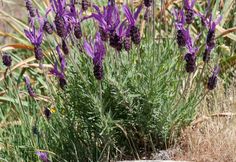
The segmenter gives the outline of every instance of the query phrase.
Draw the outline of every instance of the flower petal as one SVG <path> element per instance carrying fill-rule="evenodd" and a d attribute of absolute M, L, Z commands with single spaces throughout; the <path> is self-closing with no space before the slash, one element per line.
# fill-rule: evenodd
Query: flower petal
<path fill-rule="evenodd" d="M 142 10 L 143 5 L 142 4 L 140 5 L 139 6 L 135 13 L 134 14 L 134 19 L 137 20 L 138 16 Z"/>
<path fill-rule="evenodd" d="M 130 24 L 133 25 L 135 24 L 135 21 L 133 16 L 128 6 L 127 5 L 123 5 L 123 9 L 124 13 L 126 16 Z"/>
<path fill-rule="evenodd" d="M 94 51 L 90 44 L 85 40 L 84 43 L 84 48 L 86 53 L 89 57 L 94 58 Z"/>

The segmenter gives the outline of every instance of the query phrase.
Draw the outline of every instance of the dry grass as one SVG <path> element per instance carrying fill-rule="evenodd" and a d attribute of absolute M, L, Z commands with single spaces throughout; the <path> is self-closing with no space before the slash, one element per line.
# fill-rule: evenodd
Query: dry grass
<path fill-rule="evenodd" d="M 236 82 L 235 81 L 231 88 L 226 91 L 224 91 L 222 87 L 218 87 L 216 91 L 205 99 L 202 104 L 199 114 L 196 120 L 193 125 L 187 128 L 183 131 L 181 136 L 180 143 L 176 146 L 175 151 L 174 159 L 179 160 L 191 160 L 199 162 L 236 162 L 236 118 L 235 114 L 236 110 L 236 98 L 235 94 L 236 90 L 235 86 Z M 217 116 L 218 115 L 211 115 L 214 114 L 222 113 L 227 112 L 226 114 Z"/>
<path fill-rule="evenodd" d="M 186 129 L 183 133 L 181 141 L 180 150 L 176 155 L 175 159 L 182 160 L 190 160 L 202 162 L 227 162 L 236 161 L 236 134 L 235 119 L 222 119 L 221 117 L 205 122 L 194 128 L 190 127 Z"/>

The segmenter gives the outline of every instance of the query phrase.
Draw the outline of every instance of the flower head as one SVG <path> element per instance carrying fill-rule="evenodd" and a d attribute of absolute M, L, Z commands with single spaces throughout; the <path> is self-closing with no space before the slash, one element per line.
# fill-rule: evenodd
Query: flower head
<path fill-rule="evenodd" d="M 90 44 L 86 41 L 84 43 L 84 48 L 87 55 L 93 59 L 94 69 L 94 75 L 96 79 L 101 80 L 102 80 L 103 76 L 103 67 L 102 62 L 105 56 L 106 50 L 104 45 L 101 39 L 101 37 L 99 33 L 97 33 L 96 36 L 94 43 L 92 45 Z"/>
<path fill-rule="evenodd" d="M 44 162 L 50 162 L 50 160 L 48 158 L 48 153 L 46 152 L 38 151 L 37 150 L 36 155 L 38 155 L 39 159 Z"/>
<path fill-rule="evenodd" d="M 30 27 L 27 31 L 25 28 L 24 32 L 26 36 L 34 46 L 40 46 L 42 42 L 43 38 L 43 23 L 44 23 L 40 17 L 38 17 L 40 27 L 39 25 L 39 29 L 36 29 L 34 22 L 35 20 L 32 18 L 30 18 Z"/>
<path fill-rule="evenodd" d="M 36 29 L 34 21 L 35 21 L 34 19 L 30 17 L 30 27 L 27 31 L 25 28 L 24 32 L 26 36 L 30 41 L 31 43 L 34 47 L 35 56 L 37 60 L 41 60 L 43 57 L 43 55 L 42 51 L 41 46 L 43 39 L 43 29 L 44 23 L 43 19 L 39 16 L 38 11 L 36 11 L 38 16 L 39 26 L 40 24 L 39 29 Z"/>
<path fill-rule="evenodd" d="M 184 14 L 183 10 L 174 10 L 173 14 L 175 19 L 175 27 L 177 31 L 177 43 L 179 47 L 184 47 L 186 45 L 189 38 L 188 36 L 188 32 L 187 29 L 184 28 L 185 20 Z"/>
<path fill-rule="evenodd" d="M 144 4 L 146 7 L 150 7 L 152 3 L 152 0 L 144 0 Z"/>
<path fill-rule="evenodd" d="M 91 17 L 95 19 L 99 24 L 100 31 L 101 37 L 103 41 L 106 41 L 109 34 L 110 34 L 114 31 L 115 31 L 118 26 L 120 22 L 120 18 L 119 11 L 118 7 L 115 5 L 110 4 L 112 3 L 108 3 L 108 6 L 104 7 L 103 8 L 103 12 L 101 12 L 98 6 L 94 5 L 93 6 L 97 13 L 92 13 Z"/>
<path fill-rule="evenodd" d="M 186 44 L 188 51 L 186 55 L 185 54 L 184 58 L 186 62 L 186 64 L 185 68 L 188 73 L 191 73 L 195 71 L 196 67 L 196 54 L 198 50 L 198 48 L 194 47 L 194 43 L 191 37 L 190 38 L 189 28 L 186 33 L 187 35 L 187 44 Z"/>
<path fill-rule="evenodd" d="M 24 79 L 26 86 L 28 92 L 31 97 L 35 97 L 36 95 L 34 92 L 34 91 L 30 84 L 30 80 L 28 76 L 25 76 Z"/>
<path fill-rule="evenodd" d="M 70 25 L 69 20 L 71 19 L 70 16 L 70 12 L 66 10 L 66 0 L 50 0 L 52 7 L 53 10 L 56 14 L 54 22 L 55 24 L 58 36 L 63 37 L 61 38 L 65 38 L 67 36 L 68 32 L 70 29 Z"/>
<path fill-rule="evenodd" d="M 140 32 L 137 26 L 136 25 L 137 20 L 138 16 L 140 13 L 142 9 L 142 3 L 138 8 L 134 14 L 132 14 L 132 13 L 127 5 L 123 5 L 123 10 L 126 17 L 129 23 L 128 32 L 130 32 L 131 40 L 132 40 L 134 44 L 140 44 L 141 39 L 140 36 Z"/>
<path fill-rule="evenodd" d="M 54 68 L 50 70 L 50 73 L 57 77 L 59 80 L 59 84 L 62 89 L 64 89 L 65 85 L 67 84 L 64 73 L 63 71 L 59 71 L 58 68 L 58 64 L 56 61 L 54 64 Z"/>
<path fill-rule="evenodd" d="M 127 33 L 131 31 L 128 31 L 128 28 L 125 26 L 126 20 L 122 22 L 119 26 L 120 27 L 117 27 L 115 31 L 113 31 L 110 35 L 110 45 L 118 51 L 121 51 L 122 50 L 123 42 L 124 37 L 128 35 L 130 36 L 131 35 Z"/>
<path fill-rule="evenodd" d="M 54 29 L 53 28 L 52 24 L 50 24 L 47 18 L 47 17 L 51 10 L 51 8 L 48 8 L 46 12 L 45 17 L 43 19 L 44 23 L 43 24 L 43 30 L 47 32 L 48 34 L 52 34 Z"/>
<path fill-rule="evenodd" d="M 205 62 L 209 62 L 210 58 L 210 55 L 213 48 L 209 46 L 206 46 L 206 48 L 204 52 L 203 53 L 203 61 Z"/>
<path fill-rule="evenodd" d="M 217 75 L 218 75 L 220 71 L 220 67 L 218 65 L 216 66 L 215 66 L 214 70 L 212 74 L 212 75 L 208 80 L 207 88 L 210 90 L 212 90 L 216 87 L 217 81 Z"/>
<path fill-rule="evenodd" d="M 25 4 L 30 16 L 31 17 L 35 17 L 36 15 L 35 9 L 32 5 L 32 4 L 31 0 L 25 0 Z"/>
<path fill-rule="evenodd" d="M 82 33 L 81 24 L 80 24 L 82 20 L 83 22 L 82 14 L 83 10 L 80 10 L 80 12 L 77 11 L 75 7 L 75 3 L 74 0 L 71 0 L 70 7 L 70 14 L 69 14 L 71 17 L 71 22 L 74 29 L 74 34 L 77 39 L 81 39 L 82 37 Z"/>
<path fill-rule="evenodd" d="M 8 67 L 10 67 L 12 62 L 12 59 L 10 55 L 8 54 L 3 54 L 2 59 L 4 65 Z"/>
<path fill-rule="evenodd" d="M 207 39 L 206 41 L 207 45 L 211 47 L 212 49 L 215 45 L 215 29 L 218 24 L 219 24 L 222 19 L 222 16 L 219 16 L 214 22 L 212 19 L 212 13 L 209 17 L 208 21 L 207 19 L 206 22 L 207 26 L 209 30 L 208 29 Z"/>

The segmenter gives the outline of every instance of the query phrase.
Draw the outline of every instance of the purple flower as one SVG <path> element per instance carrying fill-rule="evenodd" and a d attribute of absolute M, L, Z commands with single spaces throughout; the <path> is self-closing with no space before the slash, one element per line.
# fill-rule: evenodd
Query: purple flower
<path fill-rule="evenodd" d="M 122 48 L 122 39 L 116 32 L 115 30 L 110 36 L 110 46 L 118 50 L 119 52 Z"/>
<path fill-rule="evenodd" d="M 35 17 L 36 15 L 36 13 L 34 7 L 33 8 L 31 0 L 25 0 L 26 7 L 29 13 L 30 17 Z"/>
<path fill-rule="evenodd" d="M 186 70 L 186 72 L 191 73 L 195 71 L 196 67 L 196 60 L 195 53 L 187 53 L 184 58 L 186 62 L 185 68 Z"/>
<path fill-rule="evenodd" d="M 43 23 L 44 23 L 42 19 L 41 19 L 38 14 L 39 25 L 40 23 L 39 29 L 36 29 L 34 23 L 34 19 L 32 18 L 30 18 L 30 29 L 28 30 L 24 30 L 24 32 L 26 36 L 30 41 L 34 47 L 35 56 L 37 60 L 42 60 L 43 56 L 42 49 L 41 50 L 41 45 L 43 38 Z"/>
<path fill-rule="evenodd" d="M 206 48 L 203 54 L 203 61 L 205 62 L 209 62 L 210 58 L 210 55 L 213 48 L 208 46 L 206 46 Z"/>
<path fill-rule="evenodd" d="M 184 0 L 184 7 L 186 19 L 186 23 L 189 24 L 191 24 L 192 23 L 194 19 L 195 13 L 193 9 L 195 2 L 195 0 L 189 0 Z M 190 3 L 189 1 L 190 1 L 192 2 Z"/>
<path fill-rule="evenodd" d="M 209 14 L 210 8 L 210 4 L 211 4 L 210 0 L 208 0 L 207 5 L 207 7 L 204 14 L 200 13 L 201 12 L 196 13 L 198 17 L 199 16 L 200 17 L 202 25 L 206 27 L 207 27 L 207 18 L 211 15 Z"/>
<path fill-rule="evenodd" d="M 208 80 L 207 88 L 210 90 L 212 90 L 216 87 L 217 81 L 217 75 L 219 74 L 220 68 L 219 66 L 215 66 L 214 70 L 212 75 Z"/>
<path fill-rule="evenodd" d="M 114 8 L 115 4 L 115 0 L 108 0 L 108 5 L 113 6 Z"/>
<path fill-rule="evenodd" d="M 8 67 L 10 67 L 12 62 L 12 59 L 10 55 L 8 54 L 3 54 L 2 59 L 4 65 Z"/>
<path fill-rule="evenodd" d="M 219 24 L 222 19 L 222 16 L 219 16 L 214 22 L 212 19 L 212 13 L 207 21 L 206 19 L 206 23 L 208 28 L 207 41 L 206 39 L 207 46 L 212 47 L 210 48 L 214 48 L 215 44 L 215 29 L 218 24 Z"/>
<path fill-rule="evenodd" d="M 54 22 L 55 24 L 58 36 L 63 37 L 61 38 L 65 38 L 67 36 L 68 32 L 69 28 L 70 30 L 68 21 L 70 18 L 69 13 L 70 12 L 66 11 L 66 0 L 50 0 L 50 1 L 52 5 L 53 10 L 56 14 Z"/>
<path fill-rule="evenodd" d="M 141 39 L 140 36 L 140 32 L 137 26 L 136 27 L 136 23 L 138 16 L 142 9 L 142 5 L 141 4 L 133 15 L 132 13 L 127 5 L 123 5 L 123 10 L 126 17 L 129 23 L 129 29 L 128 29 L 130 32 L 131 40 L 132 40 L 134 44 L 140 44 Z"/>
<path fill-rule="evenodd" d="M 109 3 L 108 6 L 104 7 L 103 8 L 103 12 L 100 11 L 99 7 L 95 5 L 93 6 L 95 9 L 97 13 L 92 13 L 92 15 L 90 17 L 94 18 L 99 24 L 99 30 L 101 35 L 101 39 L 104 41 L 106 41 L 108 40 L 108 36 L 114 31 L 115 31 L 118 26 L 120 22 L 120 18 L 119 11 L 118 7 L 115 5 L 109 5 L 112 3 Z"/>
<path fill-rule="evenodd" d="M 177 43 L 179 47 L 184 47 L 187 43 L 188 39 L 187 41 L 188 37 L 188 32 L 184 27 L 185 21 L 184 14 L 183 10 L 174 10 L 173 15 L 174 13 L 175 21 L 175 27 L 177 31 Z"/>
<path fill-rule="evenodd" d="M 124 48 L 127 52 L 130 51 L 130 50 L 132 47 L 131 37 L 125 37 L 124 40 Z"/>
<path fill-rule="evenodd" d="M 33 90 L 33 89 L 30 84 L 30 80 L 28 76 L 25 76 L 24 79 L 26 86 L 28 92 L 31 97 L 35 97 L 36 95 Z"/>
<path fill-rule="evenodd" d="M 103 76 L 103 67 L 102 62 L 104 58 L 106 51 L 105 47 L 101 39 L 101 37 L 99 33 L 97 33 L 96 36 L 94 43 L 92 45 L 90 44 L 86 41 L 84 43 L 84 48 L 87 55 L 93 59 L 94 71 L 94 75 L 97 80 L 102 80 Z"/>
<path fill-rule="evenodd" d="M 188 73 L 191 73 L 195 71 L 196 67 L 196 53 L 198 50 L 198 48 L 194 47 L 194 41 L 193 43 L 191 36 L 190 38 L 189 28 L 186 32 L 187 40 L 187 45 L 186 43 L 188 51 L 186 55 L 185 54 L 184 58 L 186 62 L 186 64 L 185 68 Z"/>
<path fill-rule="evenodd" d="M 38 151 L 37 150 L 36 155 L 38 155 L 39 159 L 44 162 L 50 162 L 50 160 L 48 158 L 48 153 L 46 152 Z"/>
<path fill-rule="evenodd" d="M 59 84 L 62 89 L 64 89 L 65 85 L 67 84 L 63 70 L 62 72 L 59 71 L 57 67 L 58 65 L 58 64 L 56 61 L 54 64 L 54 68 L 50 70 L 50 73 L 57 77 L 59 80 Z"/>
<path fill-rule="evenodd" d="M 80 23 L 76 23 L 78 24 L 75 24 L 74 29 L 74 34 L 77 39 L 81 39 L 82 37 L 82 31 Z"/>
<path fill-rule="evenodd" d="M 49 34 L 52 34 L 54 29 L 53 28 L 52 23 L 51 25 L 47 19 L 47 15 L 50 13 L 51 9 L 52 8 L 48 8 L 45 15 L 44 20 L 43 26 L 43 30 Z"/>
<path fill-rule="evenodd" d="M 144 4 L 146 7 L 150 7 L 152 3 L 152 0 L 144 0 Z"/>
<path fill-rule="evenodd" d="M 82 9 L 78 14 L 78 12 L 75 7 L 75 3 L 74 0 L 71 0 L 70 7 L 70 13 L 71 11 L 70 15 L 72 19 L 71 20 L 71 21 L 73 25 L 74 30 L 74 34 L 77 39 L 81 39 L 82 37 L 82 31 L 80 22 L 84 19 L 81 18 L 82 14 Z"/>
<path fill-rule="evenodd" d="M 129 31 L 128 30 L 125 25 L 126 20 L 124 21 L 120 24 L 118 28 L 110 34 L 110 45 L 118 51 L 121 51 L 123 46 L 123 37 L 127 35 L 129 35 L 129 36 L 126 37 L 130 37 Z"/>
<path fill-rule="evenodd" d="M 65 58 L 61 52 L 60 48 L 58 45 L 56 48 L 57 54 L 58 52 L 59 59 L 61 66 L 61 71 L 63 72 L 64 71 L 66 67 L 66 63 Z"/>

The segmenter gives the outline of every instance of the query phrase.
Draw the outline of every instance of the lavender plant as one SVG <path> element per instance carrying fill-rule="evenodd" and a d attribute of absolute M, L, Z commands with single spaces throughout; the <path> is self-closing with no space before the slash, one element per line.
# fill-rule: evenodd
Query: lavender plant
<path fill-rule="evenodd" d="M 22 97 L 17 89 L 14 91 L 22 112 L 30 117 L 23 116 L 22 120 L 29 134 L 20 135 L 21 138 L 31 137 L 30 143 L 25 144 L 29 150 L 16 150 L 24 154 L 27 159 L 38 159 L 42 161 L 104 161 L 124 159 L 123 155 L 138 159 L 142 155 L 155 150 L 152 146 L 163 149 L 171 142 L 171 135 L 174 133 L 178 134 L 180 129 L 189 124 L 195 115 L 199 99 L 204 91 L 204 87 L 197 87 L 196 91 L 192 91 L 190 85 L 189 92 L 184 96 L 180 91 L 181 78 L 183 81 L 187 75 L 181 72 L 185 69 L 189 76 L 196 74 L 199 67 L 199 55 L 201 47 L 205 47 L 203 61 L 210 64 L 210 54 L 216 45 L 215 34 L 215 29 L 221 18 L 212 22 L 212 16 L 208 17 L 194 10 L 195 1 L 184 0 L 182 9 L 174 11 L 177 43 L 181 50 L 181 62 L 172 40 L 164 39 L 158 42 L 155 33 L 156 29 L 162 28 L 162 24 L 155 21 L 154 17 L 145 18 L 149 14 L 155 15 L 155 8 L 156 2 L 143 0 L 136 6 L 131 6 L 127 4 L 120 6 L 113 0 L 106 1 L 106 5 L 102 6 L 97 3 L 89 2 L 85 0 L 78 2 L 73 0 L 69 2 L 65 0 L 51 0 L 46 12 L 32 8 L 30 1 L 26 1 L 26 6 L 30 16 L 29 28 L 25 29 L 25 35 L 33 46 L 36 60 L 40 60 L 39 83 L 32 83 L 27 75 L 24 79 L 29 96 Z M 191 28 L 197 19 L 202 19 L 208 30 L 206 36 L 202 32 L 195 40 Z M 219 70 L 217 66 L 206 83 L 208 90 L 214 90 Z M 143 37 L 140 32 L 142 19 L 148 20 L 146 26 L 150 26 Z M 4 56 L 3 62 L 7 67 L 10 63 L 9 58 Z M 52 107 L 57 107 L 57 112 L 53 114 Z M 26 105 L 22 100 L 24 99 L 30 102 Z M 32 76 L 36 73 L 27 70 Z M 138 151 L 139 147 L 147 152 Z M 46 88 L 41 90 L 43 82 Z M 32 131 L 29 126 L 33 128 L 38 131 Z M 55 83 L 55 78 L 59 85 Z M 153 31 L 150 31 L 152 25 Z M 153 36 L 149 37 L 151 32 Z"/>

